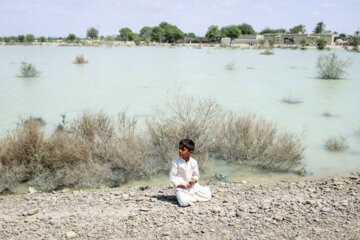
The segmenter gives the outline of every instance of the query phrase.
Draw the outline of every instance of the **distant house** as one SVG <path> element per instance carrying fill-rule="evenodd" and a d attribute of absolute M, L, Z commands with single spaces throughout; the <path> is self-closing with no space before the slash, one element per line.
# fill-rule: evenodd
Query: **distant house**
<path fill-rule="evenodd" d="M 280 34 L 264 34 L 264 40 L 267 41 L 272 41 L 276 44 L 298 45 L 300 45 L 300 41 L 304 38 L 305 39 L 307 44 L 311 46 L 312 45 L 316 45 L 316 41 L 318 38 L 322 38 L 326 40 L 328 45 L 333 45 L 334 43 L 334 39 L 335 35 L 333 34 L 328 33 L 320 34 L 305 34 L 301 33 L 297 34 L 282 34 L 278 33 Z"/>

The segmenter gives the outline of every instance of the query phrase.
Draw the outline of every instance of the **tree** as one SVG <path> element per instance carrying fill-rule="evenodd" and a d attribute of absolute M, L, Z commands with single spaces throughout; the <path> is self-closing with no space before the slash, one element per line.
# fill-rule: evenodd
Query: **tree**
<path fill-rule="evenodd" d="M 46 38 L 44 36 L 40 36 L 38 39 L 39 42 L 46 42 Z"/>
<path fill-rule="evenodd" d="M 23 35 L 18 35 L 17 39 L 19 43 L 20 42 L 24 42 L 25 38 L 25 36 Z"/>
<path fill-rule="evenodd" d="M 344 33 L 340 33 L 339 36 L 343 41 L 346 37 L 346 34 Z"/>
<path fill-rule="evenodd" d="M 140 31 L 140 35 L 142 38 L 143 39 L 147 41 L 150 41 L 152 37 L 152 28 L 148 26 L 144 26 Z"/>
<path fill-rule="evenodd" d="M 192 32 L 189 33 L 188 34 L 187 32 L 186 37 L 191 38 L 196 38 L 196 35 Z"/>
<path fill-rule="evenodd" d="M 71 33 L 67 36 L 67 38 L 66 39 L 71 42 L 75 41 L 76 39 L 76 35 Z"/>
<path fill-rule="evenodd" d="M 313 32 L 316 34 L 320 34 L 324 32 L 325 30 L 325 26 L 326 26 L 323 22 L 319 22 L 319 24 L 318 22 Z"/>
<path fill-rule="evenodd" d="M 26 41 L 29 42 L 34 42 L 35 40 L 35 36 L 32 34 L 27 34 L 25 37 Z"/>
<path fill-rule="evenodd" d="M 240 29 L 235 25 L 230 25 L 228 26 L 222 27 L 220 31 L 222 36 L 225 36 L 230 38 L 231 40 L 235 38 L 239 37 L 239 36 L 241 33 Z"/>
<path fill-rule="evenodd" d="M 256 33 L 251 25 L 244 23 L 240 25 L 238 25 L 239 30 L 240 28 L 241 34 L 256 34 Z"/>
<path fill-rule="evenodd" d="M 205 36 L 212 42 L 219 42 L 221 38 L 221 34 L 219 29 L 218 26 L 214 25 L 212 25 L 208 27 L 208 31 L 207 31 Z"/>
<path fill-rule="evenodd" d="M 92 41 L 95 37 L 95 39 L 99 37 L 98 36 L 99 31 L 93 27 L 92 27 L 88 29 L 87 32 L 87 37 L 92 39 Z"/>
<path fill-rule="evenodd" d="M 160 43 L 164 41 L 165 39 L 165 30 L 158 26 L 152 28 L 152 40 L 157 42 L 161 42 Z"/>
<path fill-rule="evenodd" d="M 172 25 L 166 22 L 163 22 L 159 24 L 159 27 L 162 28 L 165 32 L 165 39 L 169 42 L 175 42 L 178 40 L 183 38 L 184 37 L 184 33 L 177 27 L 178 26 Z"/>
<path fill-rule="evenodd" d="M 268 27 L 267 27 L 261 31 L 260 34 L 275 34 L 282 33 L 286 33 L 286 29 L 281 28 L 279 29 L 271 29 Z"/>
<path fill-rule="evenodd" d="M 120 34 L 120 39 L 124 41 L 132 41 L 134 38 L 134 34 L 130 28 L 124 27 L 126 28 L 122 28 L 119 30 Z"/>
<path fill-rule="evenodd" d="M 301 24 L 295 26 L 294 27 L 289 29 L 290 33 L 294 34 L 301 33 L 305 33 L 306 31 L 305 25 Z"/>

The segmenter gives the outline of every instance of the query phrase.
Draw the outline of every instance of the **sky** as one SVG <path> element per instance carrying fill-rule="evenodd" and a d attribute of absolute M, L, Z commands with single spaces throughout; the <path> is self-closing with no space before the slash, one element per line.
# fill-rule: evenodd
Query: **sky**
<path fill-rule="evenodd" d="M 288 29 L 299 24 L 304 24 L 308 33 L 312 32 L 318 22 L 324 22 L 327 30 L 336 31 L 340 33 L 352 34 L 360 28 L 360 0 L 329 0 L 323 1 L 309 0 L 185 0 L 46 0 L 0 0 L 0 36 L 6 36 L 32 33 L 36 36 L 57 37 L 66 37 L 69 33 L 73 33 L 80 37 L 85 37 L 87 28 L 94 27 L 99 29 L 99 35 L 117 35 L 122 27 L 128 27 L 138 33 L 143 26 L 155 26 L 164 21 L 177 26 L 185 33 L 192 32 L 200 36 L 204 36 L 209 26 L 214 25 L 222 26 L 246 23 L 251 24 L 255 30 L 259 32 L 266 27 Z"/>

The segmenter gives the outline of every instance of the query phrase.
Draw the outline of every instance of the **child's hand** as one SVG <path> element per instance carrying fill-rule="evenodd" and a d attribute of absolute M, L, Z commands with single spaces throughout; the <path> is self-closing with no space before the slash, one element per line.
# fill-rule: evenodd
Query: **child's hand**
<path fill-rule="evenodd" d="M 197 179 L 196 181 L 193 177 L 189 182 L 189 184 L 187 186 L 188 189 L 193 187 L 196 182 L 197 184 Z"/>

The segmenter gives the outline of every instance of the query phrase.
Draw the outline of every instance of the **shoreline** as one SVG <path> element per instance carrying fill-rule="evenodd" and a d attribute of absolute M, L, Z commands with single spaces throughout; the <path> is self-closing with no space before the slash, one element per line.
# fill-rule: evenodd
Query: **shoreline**
<path fill-rule="evenodd" d="M 197 203 L 191 207 L 183 208 L 178 206 L 172 187 L 165 186 L 97 189 L 84 191 L 79 190 L 68 193 L 59 192 L 0 196 L 0 209 L 3 213 L 0 217 L 0 226 L 3 230 L 0 234 L 0 239 L 21 239 L 25 238 L 56 239 L 82 239 L 86 238 L 125 239 L 175 239 L 195 238 L 200 239 L 317 239 L 356 239 L 360 233 L 360 176 L 360 172 L 355 175 L 326 178 L 315 180 L 305 180 L 284 183 L 250 184 L 226 182 L 219 182 L 209 184 L 213 194 L 213 199 L 209 202 Z"/>
<path fill-rule="evenodd" d="M 108 43 L 104 41 L 84 41 L 80 43 L 68 43 L 60 41 L 58 42 L 45 42 L 23 43 L 8 43 L 0 42 L 0 46 L 48 46 L 71 47 L 145 47 L 149 46 L 166 47 L 191 47 L 200 49 L 203 47 L 227 48 L 254 49 L 260 50 L 265 49 L 271 48 L 267 46 L 260 47 L 256 45 L 252 46 L 248 44 L 235 44 L 224 46 L 219 43 L 179 43 L 175 44 L 169 43 L 162 43 L 152 42 L 148 44 L 143 42 L 138 45 L 130 41 L 126 42 L 120 41 L 115 41 Z M 273 48 L 288 49 L 301 49 L 301 46 L 297 45 L 283 44 L 275 44 Z M 345 49 L 343 45 L 326 45 L 325 50 L 329 49 L 331 50 L 352 50 L 353 46 L 347 46 L 347 49 Z M 317 46 L 307 46 L 306 49 L 317 49 Z"/>

